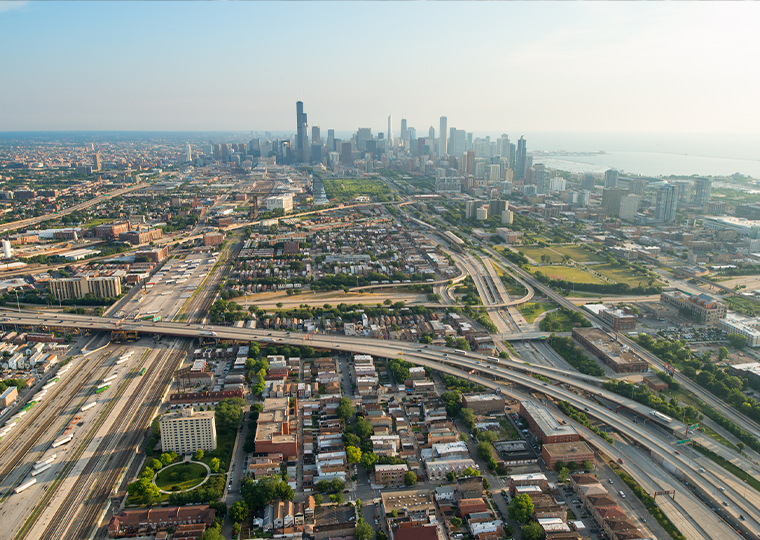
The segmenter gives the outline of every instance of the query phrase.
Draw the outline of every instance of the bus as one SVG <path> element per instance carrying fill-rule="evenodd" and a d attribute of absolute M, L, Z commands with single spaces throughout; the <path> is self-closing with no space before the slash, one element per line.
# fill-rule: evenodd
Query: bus
<path fill-rule="evenodd" d="M 140 370 L 139 375 L 141 376 L 145 374 L 146 370 L 146 368 L 144 367 Z"/>
<path fill-rule="evenodd" d="M 467 355 L 466 351 L 457 349 L 455 349 L 454 352 L 459 355 L 466 356 L 468 356 Z"/>

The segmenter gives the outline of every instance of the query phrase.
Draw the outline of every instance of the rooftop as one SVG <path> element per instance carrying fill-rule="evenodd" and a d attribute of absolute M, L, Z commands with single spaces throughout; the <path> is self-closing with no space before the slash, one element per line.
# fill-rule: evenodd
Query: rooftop
<path fill-rule="evenodd" d="M 523 406 L 533 420 L 545 434 L 554 436 L 561 435 L 574 435 L 577 433 L 573 426 L 560 424 L 549 411 L 546 407 L 540 406 L 529 400 L 521 402 Z"/>

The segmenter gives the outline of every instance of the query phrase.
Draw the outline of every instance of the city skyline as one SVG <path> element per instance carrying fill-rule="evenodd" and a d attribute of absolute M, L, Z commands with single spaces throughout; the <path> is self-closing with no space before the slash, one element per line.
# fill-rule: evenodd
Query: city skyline
<path fill-rule="evenodd" d="M 746 67 L 760 43 L 753 30 L 760 8 L 753 4 L 524 4 L 250 3 L 207 3 L 163 3 L 12 3 L 0 9 L 0 46 L 15 53 L 0 60 L 8 81 L 0 100 L 6 113 L 0 121 L 0 131 L 27 130 L 291 130 L 292 101 L 308 102 L 313 124 L 343 132 L 365 124 L 384 132 L 389 112 L 396 117 L 393 132 L 400 133 L 401 110 L 410 125 L 422 131 L 443 116 L 470 132 L 578 131 L 653 132 L 756 132 L 760 113 L 747 105 L 760 76 Z M 350 42 L 371 44 L 391 27 L 383 52 L 373 57 L 373 69 L 365 69 L 367 46 L 349 47 Z M 440 56 L 424 53 L 429 44 L 442 39 L 463 43 Z M 330 66 L 339 61 L 345 76 L 338 80 Z M 345 24 L 358 16 L 372 24 Z M 247 26 L 263 20 L 252 37 Z M 440 28 L 451 28 L 450 38 L 440 34 Z M 248 70 L 246 58 L 257 67 Z"/>

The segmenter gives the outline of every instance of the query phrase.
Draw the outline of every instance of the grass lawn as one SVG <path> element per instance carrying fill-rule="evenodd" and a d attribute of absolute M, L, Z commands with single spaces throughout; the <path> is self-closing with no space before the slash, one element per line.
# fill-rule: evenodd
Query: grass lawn
<path fill-rule="evenodd" d="M 544 312 L 556 308 L 557 304 L 550 302 L 537 302 L 533 303 L 527 303 L 518 309 L 528 323 L 532 324 L 539 315 Z"/>
<path fill-rule="evenodd" d="M 705 434 L 727 447 L 732 449 L 738 452 L 739 451 L 738 447 L 726 439 L 721 435 L 709 427 L 705 425 L 701 425 L 700 430 Z"/>
<path fill-rule="evenodd" d="M 540 257 L 543 255 L 550 257 L 549 262 L 553 263 L 556 262 L 560 262 L 563 260 L 562 256 L 546 248 L 538 247 L 519 247 L 517 250 L 527 257 L 539 263 L 543 262 Z"/>
<path fill-rule="evenodd" d="M 96 219 L 89 221 L 85 226 L 84 224 L 84 228 L 89 229 L 105 223 L 109 223 L 114 220 L 107 218 L 105 219 Z"/>
<path fill-rule="evenodd" d="M 649 285 L 650 276 L 642 275 L 632 268 L 620 266 L 616 264 L 601 264 L 599 265 L 594 265 L 593 269 L 608 278 L 619 283 L 626 283 L 632 287 L 636 287 L 640 285 L 645 287 Z M 662 284 L 655 280 L 653 285 Z"/>
<path fill-rule="evenodd" d="M 697 445 L 694 445 L 693 448 L 712 460 L 742 481 L 747 483 L 757 491 L 760 491 L 760 482 L 755 478 L 739 467 L 730 462 L 724 458 L 704 449 Z"/>
<path fill-rule="evenodd" d="M 166 491 L 182 491 L 196 486 L 202 482 L 207 476 L 206 469 L 201 465 L 194 463 L 184 463 L 163 469 L 159 472 L 155 482 L 158 487 Z"/>
<path fill-rule="evenodd" d="M 345 202 L 350 201 L 359 196 L 366 196 L 374 198 L 380 195 L 389 195 L 391 191 L 389 187 L 383 182 L 377 179 L 366 179 L 356 178 L 352 179 L 342 178 L 326 178 L 322 180 L 327 197 L 334 202 Z"/>
<path fill-rule="evenodd" d="M 530 267 L 531 271 L 535 272 L 536 270 L 540 271 L 552 279 L 562 280 L 566 280 L 570 282 L 581 283 L 595 283 L 593 284 L 603 283 L 598 279 L 587 272 L 577 267 L 557 266 L 545 266 L 543 267 Z"/>
<path fill-rule="evenodd" d="M 568 332 L 572 331 L 575 326 L 568 315 L 560 310 L 551 314 L 547 315 L 547 319 L 550 317 L 561 325 L 561 328 L 552 330 L 555 331 L 564 332 Z"/>
<path fill-rule="evenodd" d="M 566 246 L 561 246 L 553 247 L 554 250 L 563 254 L 564 255 L 569 255 L 575 262 L 600 262 L 606 260 L 606 258 L 586 250 L 579 246 L 573 245 Z"/>
<path fill-rule="evenodd" d="M 511 298 L 519 298 L 527 294 L 527 290 L 523 287 L 513 278 L 514 283 L 509 283 L 503 282 L 504 286 Z M 489 260 L 490 263 L 494 268 L 498 276 L 501 277 L 505 275 L 509 276 L 500 265 L 491 260 Z"/>

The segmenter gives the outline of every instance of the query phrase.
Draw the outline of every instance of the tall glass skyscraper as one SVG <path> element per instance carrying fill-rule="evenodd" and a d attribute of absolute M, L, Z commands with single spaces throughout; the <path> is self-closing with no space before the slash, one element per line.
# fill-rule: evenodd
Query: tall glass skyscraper
<path fill-rule="evenodd" d="M 297 101 L 296 105 L 297 109 L 297 127 L 296 138 L 295 161 L 299 163 L 309 162 L 309 150 L 307 128 L 307 114 L 304 113 L 303 104 L 301 101 Z"/>

